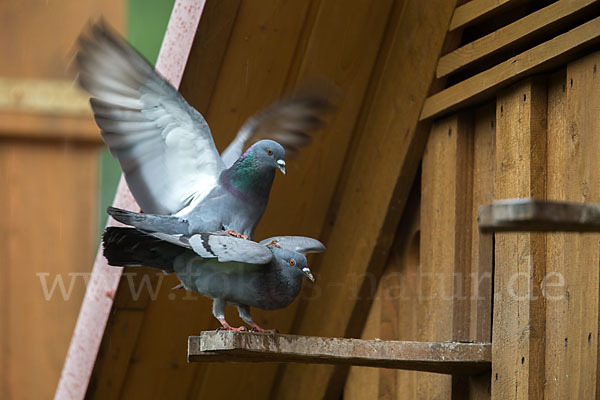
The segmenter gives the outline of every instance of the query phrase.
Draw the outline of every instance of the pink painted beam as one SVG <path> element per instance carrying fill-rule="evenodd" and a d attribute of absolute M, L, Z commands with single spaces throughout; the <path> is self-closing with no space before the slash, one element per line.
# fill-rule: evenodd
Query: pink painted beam
<path fill-rule="evenodd" d="M 95 260 L 90 281 L 86 291 L 55 395 L 55 399 L 63 400 L 68 399 L 79 400 L 84 398 L 109 316 L 113 305 L 113 301 L 122 273 L 122 268 L 110 267 L 99 250 Z M 206 0 L 176 0 L 163 41 L 156 66 L 157 71 L 169 81 L 174 87 L 178 88 L 182 78 L 198 25 Z M 117 207 L 129 209 L 139 209 L 122 177 L 113 204 Z M 109 219 L 108 226 L 115 224 Z"/>

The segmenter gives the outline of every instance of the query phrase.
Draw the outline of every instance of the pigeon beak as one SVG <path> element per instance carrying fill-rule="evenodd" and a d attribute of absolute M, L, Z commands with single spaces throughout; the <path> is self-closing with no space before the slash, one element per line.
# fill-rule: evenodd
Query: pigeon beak
<path fill-rule="evenodd" d="M 307 267 L 306 267 L 302 269 L 302 271 L 304 275 L 305 276 L 313 282 L 315 282 L 315 280 L 309 268 Z"/>
<path fill-rule="evenodd" d="M 280 160 L 277 160 L 278 167 L 277 167 L 285 176 L 286 172 L 286 167 L 285 169 L 286 164 L 284 160 L 282 159 L 278 159 Z"/>

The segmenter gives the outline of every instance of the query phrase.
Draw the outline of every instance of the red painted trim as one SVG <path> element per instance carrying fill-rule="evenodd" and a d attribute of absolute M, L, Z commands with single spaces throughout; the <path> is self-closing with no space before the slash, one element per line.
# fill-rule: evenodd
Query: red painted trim
<path fill-rule="evenodd" d="M 90 281 L 86 291 L 55 395 L 55 400 L 80 400 L 84 398 L 113 303 L 113 298 L 121 278 L 122 268 L 108 266 L 99 249 L 95 260 Z M 177 0 L 173 9 L 155 68 L 174 86 L 179 87 L 192 46 L 196 30 L 205 4 L 205 0 Z M 139 209 L 122 177 L 113 204 L 117 207 L 133 210 Z M 115 225 L 115 221 L 109 220 L 108 226 Z"/>

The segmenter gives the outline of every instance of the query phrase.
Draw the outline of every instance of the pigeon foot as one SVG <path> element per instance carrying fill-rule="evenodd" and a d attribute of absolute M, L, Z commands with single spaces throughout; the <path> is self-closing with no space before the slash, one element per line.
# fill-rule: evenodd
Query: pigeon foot
<path fill-rule="evenodd" d="M 226 331 L 248 332 L 248 328 L 244 326 L 241 326 L 237 328 L 233 327 L 223 318 L 219 318 L 219 322 L 221 323 L 222 327 L 217 328 L 217 331 L 222 331 L 220 330 Z"/>
<path fill-rule="evenodd" d="M 275 334 L 279 332 L 278 331 L 277 329 L 271 329 L 267 330 L 262 328 L 257 324 L 255 322 L 251 322 L 250 324 L 252 327 L 252 329 L 250 329 L 254 332 L 269 333 Z"/>
<path fill-rule="evenodd" d="M 248 237 L 248 236 L 232 230 L 226 230 L 225 232 L 232 236 L 239 238 L 246 239 L 247 241 Z"/>

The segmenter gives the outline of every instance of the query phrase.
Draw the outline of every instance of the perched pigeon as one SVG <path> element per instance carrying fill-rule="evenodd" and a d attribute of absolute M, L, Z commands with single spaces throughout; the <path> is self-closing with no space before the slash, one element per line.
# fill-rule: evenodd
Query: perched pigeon
<path fill-rule="evenodd" d="M 79 37 L 75 65 L 78 71 L 78 84 L 92 95 L 90 102 L 104 141 L 120 164 L 131 192 L 141 208 L 146 213 L 178 216 L 188 220 L 194 232 L 228 230 L 252 237 L 256 226 L 266 207 L 271 186 L 277 169 L 285 173 L 284 152 L 293 153 L 311 140 L 306 132 L 322 126 L 323 122 L 318 116 L 331 107 L 327 97 L 316 92 L 299 94 L 269 107 L 246 122 L 221 156 L 218 152 L 205 119 L 123 39 L 101 20 Z M 264 139 L 259 141 L 242 154 L 249 140 Z"/>
<path fill-rule="evenodd" d="M 301 288 L 303 276 L 314 281 L 304 254 L 311 252 L 322 252 L 326 248 L 317 240 L 305 237 L 286 236 L 270 238 L 259 243 L 233 237 L 223 232 L 197 234 L 189 236 L 181 236 L 142 232 L 133 228 L 108 227 L 103 236 L 104 255 L 111 266 L 147 266 L 160 269 L 167 273 L 175 273 L 186 289 L 197 292 L 213 298 L 213 313 L 225 330 L 244 330 L 246 327 L 232 328 L 225 319 L 225 308 L 227 301 L 235 305 L 242 320 L 256 330 L 261 332 L 265 331 L 253 321 L 250 314 L 250 306 L 266 310 L 285 308 L 296 298 Z"/>

